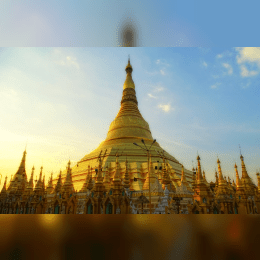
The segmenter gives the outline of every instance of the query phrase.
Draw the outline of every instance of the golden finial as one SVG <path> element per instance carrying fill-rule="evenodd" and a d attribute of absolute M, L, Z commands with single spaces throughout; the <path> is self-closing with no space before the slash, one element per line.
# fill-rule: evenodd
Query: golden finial
<path fill-rule="evenodd" d="M 197 157 L 197 160 L 200 160 L 199 154 Z"/>
<path fill-rule="evenodd" d="M 128 72 L 132 73 L 133 70 L 131 65 L 130 62 L 130 54 L 128 57 L 128 63 L 125 69 L 126 72 L 128 73 Z"/>

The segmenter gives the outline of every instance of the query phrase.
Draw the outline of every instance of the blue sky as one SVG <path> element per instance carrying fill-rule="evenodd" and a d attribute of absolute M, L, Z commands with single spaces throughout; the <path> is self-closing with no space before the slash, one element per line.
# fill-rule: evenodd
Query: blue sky
<path fill-rule="evenodd" d="M 209 181 L 215 180 L 214 174 L 218 155 L 221 162 L 223 174 L 234 178 L 234 163 L 238 163 L 238 168 L 241 174 L 238 144 L 240 144 L 250 176 L 256 181 L 255 171 L 260 168 L 259 152 L 260 144 L 260 107 L 259 102 L 260 48 L 203 48 L 1 48 L 0 53 L 0 139 L 1 144 L 0 159 L 0 172 L 3 176 L 15 174 L 20 162 L 24 148 L 27 142 L 27 174 L 29 175 L 34 164 L 38 176 L 42 164 L 47 179 L 52 171 L 57 174 L 60 169 L 65 169 L 68 160 L 72 160 L 72 165 L 98 146 L 106 137 L 109 126 L 119 111 L 128 53 L 130 55 L 139 108 L 145 120 L 149 123 L 152 134 L 162 147 L 184 164 L 187 169 L 192 169 L 192 160 L 196 164 L 197 150 L 201 158 L 201 163 Z"/>
<path fill-rule="evenodd" d="M 244 1 L 227 1 L 221 0 L 213 2 L 204 0 L 174 1 L 133 0 L 129 1 L 116 0 L 78 1 L 80 0 L 69 1 L 65 0 L 61 1 L 53 0 L 37 1 L 33 0 L 21 1 L 15 1 L 1 0 L 0 5 L 0 46 L 5 47 L 39 46 L 60 47 L 80 46 L 87 47 L 116 47 L 117 43 L 116 33 L 124 21 L 131 20 L 137 29 L 139 37 L 139 46 L 152 47 L 185 47 L 256 46 L 259 42 L 258 26 L 260 22 L 258 12 L 260 6 L 259 1 L 252 0 Z"/>

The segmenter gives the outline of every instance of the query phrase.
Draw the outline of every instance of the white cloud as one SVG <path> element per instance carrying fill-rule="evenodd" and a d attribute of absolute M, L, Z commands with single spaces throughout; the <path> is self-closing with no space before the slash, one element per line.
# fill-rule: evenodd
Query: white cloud
<path fill-rule="evenodd" d="M 248 82 L 248 83 L 244 85 L 243 83 L 242 85 L 243 90 L 244 89 L 248 88 L 251 84 L 251 82 Z"/>
<path fill-rule="evenodd" d="M 166 75 L 164 70 L 161 69 L 160 71 L 161 75 Z"/>
<path fill-rule="evenodd" d="M 203 65 L 203 66 L 207 67 L 208 65 L 204 60 Z"/>
<path fill-rule="evenodd" d="M 215 56 L 217 57 L 215 58 L 220 59 L 224 57 L 229 57 L 233 55 L 233 53 L 229 51 L 225 51 L 222 53 Z"/>
<path fill-rule="evenodd" d="M 219 75 L 212 75 L 213 78 L 216 79 L 220 77 Z"/>
<path fill-rule="evenodd" d="M 152 98 L 156 99 L 158 97 L 153 96 L 152 94 L 148 93 L 148 95 L 151 99 Z"/>
<path fill-rule="evenodd" d="M 248 70 L 244 64 L 245 63 L 254 64 L 258 65 L 258 66 L 260 70 L 260 47 L 238 47 L 234 49 L 237 51 L 238 51 L 237 59 L 237 63 L 240 64 L 240 68 L 241 70 L 240 75 L 243 77 L 249 77 L 257 75 L 260 72 L 256 70 L 250 71 L 248 71 Z"/>
<path fill-rule="evenodd" d="M 78 69 L 80 68 L 79 64 L 76 62 L 76 58 L 71 56 L 66 56 L 66 58 L 63 58 L 57 61 L 55 61 L 55 63 L 60 65 L 63 66 L 74 66 Z"/>
<path fill-rule="evenodd" d="M 237 55 L 237 63 L 240 64 L 246 62 L 254 62 L 258 64 L 260 67 L 260 47 L 236 47 L 238 48 L 234 48 L 239 52 L 239 55 Z"/>
<path fill-rule="evenodd" d="M 222 63 L 223 67 L 224 67 L 228 70 L 228 74 L 231 75 L 233 74 L 233 69 L 231 65 L 227 63 Z"/>
<path fill-rule="evenodd" d="M 159 104 L 158 107 L 159 108 L 166 112 L 169 112 L 170 110 L 174 110 L 171 106 L 170 104 Z"/>
<path fill-rule="evenodd" d="M 167 60 L 162 59 L 164 60 L 158 59 L 157 58 L 156 63 L 157 65 L 170 66 L 170 64 L 165 61 Z"/>
<path fill-rule="evenodd" d="M 243 65 L 241 65 L 241 71 L 240 75 L 243 77 L 251 77 L 256 75 L 260 72 L 256 71 L 248 71 L 246 67 Z"/>
<path fill-rule="evenodd" d="M 224 57 L 223 56 L 223 54 L 219 54 L 215 57 L 220 58 Z"/>
<path fill-rule="evenodd" d="M 211 85 L 211 89 L 216 89 L 220 84 L 221 86 L 221 83 L 217 83 L 213 85 Z"/>
<path fill-rule="evenodd" d="M 164 88 L 162 87 L 156 87 L 154 90 L 154 92 L 160 92 L 164 90 Z"/>

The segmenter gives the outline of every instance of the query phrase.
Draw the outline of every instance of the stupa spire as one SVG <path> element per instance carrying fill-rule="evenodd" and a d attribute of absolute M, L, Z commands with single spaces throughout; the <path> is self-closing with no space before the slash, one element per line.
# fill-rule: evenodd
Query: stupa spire
<path fill-rule="evenodd" d="M 50 178 L 48 182 L 47 191 L 48 195 L 49 194 L 53 191 L 53 173 L 52 171 Z"/>
<path fill-rule="evenodd" d="M 138 108 L 138 104 L 136 96 L 135 87 L 134 83 L 132 79 L 132 72 L 133 70 L 129 59 L 127 65 L 125 69 L 127 74 L 125 82 L 123 86 L 123 93 L 121 101 L 121 106 L 119 111 L 115 119 L 110 125 L 106 139 L 104 145 L 111 141 L 111 142 L 115 142 L 116 139 L 129 138 L 135 138 L 137 137 L 146 141 L 150 139 L 152 143 L 154 139 L 153 139 L 148 123 L 144 119 L 141 114 Z M 142 129 L 142 131 L 139 130 Z"/>
<path fill-rule="evenodd" d="M 216 170 L 215 169 L 215 173 L 216 183 L 216 187 L 218 184 L 218 175 Z"/>
<path fill-rule="evenodd" d="M 69 192 L 74 191 L 74 186 L 72 181 L 71 168 L 70 166 L 71 164 L 70 160 L 69 160 L 67 168 L 67 172 L 65 181 L 62 188 L 65 192 Z"/>
<path fill-rule="evenodd" d="M 222 183 L 224 183 L 224 179 L 222 173 L 221 166 L 220 165 L 220 161 L 218 158 L 217 162 L 218 166 L 219 180 L 219 184 Z"/>
<path fill-rule="evenodd" d="M 26 149 L 23 153 L 23 155 L 20 165 L 16 174 L 21 174 L 21 175 L 25 173 L 25 167 L 26 153 L 27 155 L 26 151 Z"/>
<path fill-rule="evenodd" d="M 62 185 L 61 175 L 62 171 L 60 169 L 60 172 L 59 177 L 54 190 L 55 192 L 56 193 L 61 191 Z"/>
<path fill-rule="evenodd" d="M 105 185 L 105 190 L 108 191 L 110 186 L 110 177 L 109 173 L 108 166 L 106 166 L 104 180 L 103 181 L 104 187 Z"/>
<path fill-rule="evenodd" d="M 121 181 L 120 177 L 119 166 L 120 168 L 118 160 L 118 153 L 116 156 L 116 170 L 113 180 L 113 182 L 120 182 Z"/>
<path fill-rule="evenodd" d="M 240 157 L 241 161 L 242 173 L 242 179 L 249 179 L 249 178 L 246 168 L 244 161 L 244 156 L 243 158 L 242 153 Z"/>
<path fill-rule="evenodd" d="M 6 192 L 6 185 L 7 181 L 7 177 L 6 175 L 5 180 L 1 193 L 1 194 L 5 194 Z"/>
<path fill-rule="evenodd" d="M 91 169 L 89 165 L 88 170 L 88 177 L 89 175 L 88 180 L 87 189 L 91 190 L 93 187 L 92 172 L 93 168 L 91 166 Z"/>
<path fill-rule="evenodd" d="M 241 180 L 240 180 L 238 172 L 236 162 L 234 167 L 236 172 L 236 185 L 237 187 L 241 186 Z"/>
<path fill-rule="evenodd" d="M 128 63 L 125 69 L 125 70 L 127 74 L 125 82 L 123 86 L 123 89 L 130 88 L 135 89 L 135 85 L 132 78 L 132 73 L 133 69 L 130 63 L 130 55 L 128 58 Z"/>
<path fill-rule="evenodd" d="M 197 158 L 198 164 L 198 169 L 197 180 L 199 184 L 202 180 L 203 179 L 201 171 L 200 158 L 198 154 Z"/>
<path fill-rule="evenodd" d="M 33 182 L 34 180 L 33 181 L 34 175 L 34 170 L 35 170 L 34 166 L 33 166 L 30 178 L 27 188 L 28 189 L 33 190 L 34 186 Z"/>
<path fill-rule="evenodd" d="M 187 182 L 186 179 L 184 172 L 184 168 L 182 164 L 182 169 L 181 182 Z"/>
<path fill-rule="evenodd" d="M 39 178 L 36 184 L 35 189 L 41 189 L 42 187 L 42 172 L 43 168 L 41 165 Z"/>
<path fill-rule="evenodd" d="M 124 179 L 124 186 L 125 188 L 129 188 L 130 187 L 130 183 L 128 169 L 128 163 L 127 158 L 126 156 L 125 167 L 126 167 Z M 130 57 L 129 58 L 130 60 Z"/>
<path fill-rule="evenodd" d="M 45 173 L 43 177 L 42 186 L 43 190 L 45 190 Z"/>

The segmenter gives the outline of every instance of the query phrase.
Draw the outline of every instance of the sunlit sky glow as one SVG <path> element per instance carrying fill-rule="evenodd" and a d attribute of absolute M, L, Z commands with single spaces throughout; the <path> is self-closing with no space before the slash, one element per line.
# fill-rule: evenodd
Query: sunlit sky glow
<path fill-rule="evenodd" d="M 221 162 L 223 175 L 234 177 L 234 162 L 238 164 L 239 173 L 241 174 L 238 144 L 240 144 L 248 172 L 256 184 L 256 170 L 260 168 L 259 152 L 260 144 L 260 106 L 259 102 L 260 48 L 0 48 L 0 144 L 0 174 L 12 176 L 17 170 L 27 142 L 27 153 L 26 168 L 28 177 L 34 164 L 36 176 L 40 173 L 40 168 L 43 164 L 43 173 L 49 178 L 51 171 L 56 175 L 60 169 L 64 170 L 69 159 L 72 161 L 72 165 L 98 146 L 105 138 L 110 124 L 119 111 L 128 53 L 130 55 L 139 108 L 145 120 L 149 123 L 152 134 L 159 144 L 188 168 L 192 169 L 192 159 L 196 163 L 197 150 L 201 158 L 201 164 L 209 181 L 215 180 L 214 174 L 218 155 Z"/>

